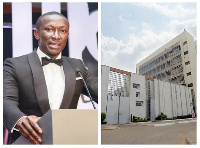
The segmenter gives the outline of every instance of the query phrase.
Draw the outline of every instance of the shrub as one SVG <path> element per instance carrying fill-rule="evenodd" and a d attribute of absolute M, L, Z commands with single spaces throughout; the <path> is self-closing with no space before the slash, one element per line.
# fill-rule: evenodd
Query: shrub
<path fill-rule="evenodd" d="M 140 117 L 133 116 L 132 119 L 133 122 L 146 122 L 150 120 L 150 118 L 144 118 L 144 119 Z"/>
<path fill-rule="evenodd" d="M 133 116 L 132 120 L 133 119 L 132 121 L 134 122 L 138 122 L 136 121 L 138 120 L 136 116 Z"/>
<path fill-rule="evenodd" d="M 163 114 L 162 111 L 160 116 L 159 114 L 157 118 L 156 116 L 156 120 L 167 120 L 168 119 L 166 114 Z"/>
<path fill-rule="evenodd" d="M 103 112 L 101 114 L 101 124 L 106 118 L 106 114 L 107 113 Z"/>
<path fill-rule="evenodd" d="M 192 115 L 190 114 L 186 116 L 188 117 L 186 118 L 192 118 Z"/>

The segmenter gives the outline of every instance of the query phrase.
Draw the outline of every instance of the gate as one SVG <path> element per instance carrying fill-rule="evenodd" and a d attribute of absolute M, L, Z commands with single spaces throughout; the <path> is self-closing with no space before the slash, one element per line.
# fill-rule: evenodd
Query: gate
<path fill-rule="evenodd" d="M 115 96 L 108 95 L 107 106 L 107 111 L 106 116 L 107 124 L 124 124 L 129 123 L 130 119 L 130 99 L 129 97 Z"/>
<path fill-rule="evenodd" d="M 131 74 L 132 73 L 121 70 L 113 68 L 110 68 L 109 76 L 108 93 L 107 99 L 106 114 L 106 118 L 107 124 L 124 124 L 129 123 L 130 113 L 130 86 Z"/>

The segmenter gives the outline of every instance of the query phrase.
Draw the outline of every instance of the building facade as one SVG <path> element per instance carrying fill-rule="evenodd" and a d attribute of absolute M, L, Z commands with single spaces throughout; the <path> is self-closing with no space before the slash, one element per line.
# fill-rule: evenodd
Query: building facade
<path fill-rule="evenodd" d="M 155 121 L 155 118 L 162 113 L 166 114 L 170 118 L 190 115 L 193 113 L 192 98 L 192 93 L 190 87 L 186 86 L 163 81 L 149 77 L 140 75 L 110 67 L 106 66 L 101 66 L 102 77 L 101 80 L 101 112 L 106 112 L 106 119 L 108 124 L 122 124 L 129 123 L 131 116 L 136 116 L 142 118 L 149 118 L 153 121 Z"/>
<path fill-rule="evenodd" d="M 196 80 L 197 82 L 197 50 L 196 41 L 190 33 L 185 30 L 183 32 L 161 47 L 153 53 L 138 63 L 136 65 L 136 72 L 137 74 L 146 76 L 176 84 L 179 84 L 187 86 L 192 89 L 193 102 L 195 106 L 194 108 L 196 108 L 196 103 L 197 85 Z"/>

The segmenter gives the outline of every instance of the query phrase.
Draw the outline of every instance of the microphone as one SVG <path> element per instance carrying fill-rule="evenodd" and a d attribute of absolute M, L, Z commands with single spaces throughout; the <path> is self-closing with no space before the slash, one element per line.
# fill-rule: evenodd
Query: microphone
<path fill-rule="evenodd" d="M 92 98 L 89 91 L 85 81 L 81 73 L 79 68 L 76 68 L 75 70 L 77 74 L 79 74 L 83 81 L 85 87 L 89 96 L 90 100 L 92 103 L 94 109 L 96 109 L 96 107 L 95 106 Z"/>

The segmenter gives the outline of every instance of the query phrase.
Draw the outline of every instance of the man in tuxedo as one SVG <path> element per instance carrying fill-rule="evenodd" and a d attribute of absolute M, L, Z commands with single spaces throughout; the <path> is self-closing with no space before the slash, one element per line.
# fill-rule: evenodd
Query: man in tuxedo
<path fill-rule="evenodd" d="M 10 143 L 14 142 L 20 135 L 22 135 L 33 143 L 40 144 L 43 140 L 37 135 L 42 133 L 42 129 L 38 126 L 37 122 L 49 109 L 76 109 L 80 94 L 85 90 L 83 82 L 75 70 L 78 68 L 82 74 L 87 84 L 91 94 L 96 103 L 98 98 L 98 82 L 97 77 L 92 76 L 81 60 L 61 56 L 61 52 L 66 44 L 69 33 L 69 22 L 62 14 L 55 12 L 49 12 L 39 17 L 36 24 L 36 29 L 33 34 L 38 41 L 38 49 L 29 54 L 14 58 L 9 58 L 5 60 L 3 73 L 4 75 L 3 98 L 4 96 L 3 104 L 4 102 L 3 110 L 4 124 L 11 134 L 11 139 Z"/>

